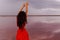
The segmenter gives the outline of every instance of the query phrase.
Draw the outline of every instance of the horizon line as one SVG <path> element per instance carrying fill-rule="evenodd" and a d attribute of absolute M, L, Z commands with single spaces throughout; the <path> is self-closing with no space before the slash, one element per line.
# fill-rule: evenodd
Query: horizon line
<path fill-rule="evenodd" d="M 18 15 L 0 15 L 0 17 L 16 17 Z M 41 17 L 48 16 L 60 16 L 60 15 L 27 15 L 30 16 L 43 16 Z"/>

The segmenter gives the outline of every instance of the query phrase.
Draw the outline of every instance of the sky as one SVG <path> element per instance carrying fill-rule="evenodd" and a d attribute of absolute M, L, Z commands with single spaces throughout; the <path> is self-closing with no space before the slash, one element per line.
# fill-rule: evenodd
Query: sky
<path fill-rule="evenodd" d="M 32 15 L 60 15 L 60 0 L 29 0 L 29 6 L 28 10 L 29 8 L 29 13 L 27 14 Z M 27 1 L 25 0 L 0 0 L 0 15 L 17 15 L 17 14 L 19 11 L 20 6 L 25 2 Z"/>

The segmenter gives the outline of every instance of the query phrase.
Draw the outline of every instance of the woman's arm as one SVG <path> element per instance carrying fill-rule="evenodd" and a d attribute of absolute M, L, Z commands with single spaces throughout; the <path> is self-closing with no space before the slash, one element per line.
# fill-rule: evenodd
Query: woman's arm
<path fill-rule="evenodd" d="M 21 6 L 19 10 L 20 11 L 22 11 L 25 6 L 26 10 L 26 16 L 28 13 L 28 2 L 27 2 Z"/>
<path fill-rule="evenodd" d="M 26 16 L 28 13 L 28 3 L 27 1 L 25 5 L 26 9 Z"/>
<path fill-rule="evenodd" d="M 25 6 L 25 4 L 24 4 L 20 7 L 19 11 L 22 11 Z"/>

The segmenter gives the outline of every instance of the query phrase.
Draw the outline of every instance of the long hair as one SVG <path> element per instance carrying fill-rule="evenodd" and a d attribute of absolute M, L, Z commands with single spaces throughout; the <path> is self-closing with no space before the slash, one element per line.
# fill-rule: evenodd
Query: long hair
<path fill-rule="evenodd" d="M 24 27 L 23 26 L 23 24 L 26 25 L 24 24 L 28 22 L 27 21 L 26 12 L 22 11 L 20 11 L 17 16 L 17 26 L 20 28 Z"/>

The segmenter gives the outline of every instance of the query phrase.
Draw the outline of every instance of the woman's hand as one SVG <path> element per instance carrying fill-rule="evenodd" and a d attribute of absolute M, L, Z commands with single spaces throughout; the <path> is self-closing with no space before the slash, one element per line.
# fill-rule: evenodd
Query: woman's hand
<path fill-rule="evenodd" d="M 25 6 L 28 6 L 28 2 L 27 3 L 26 1 Z"/>

